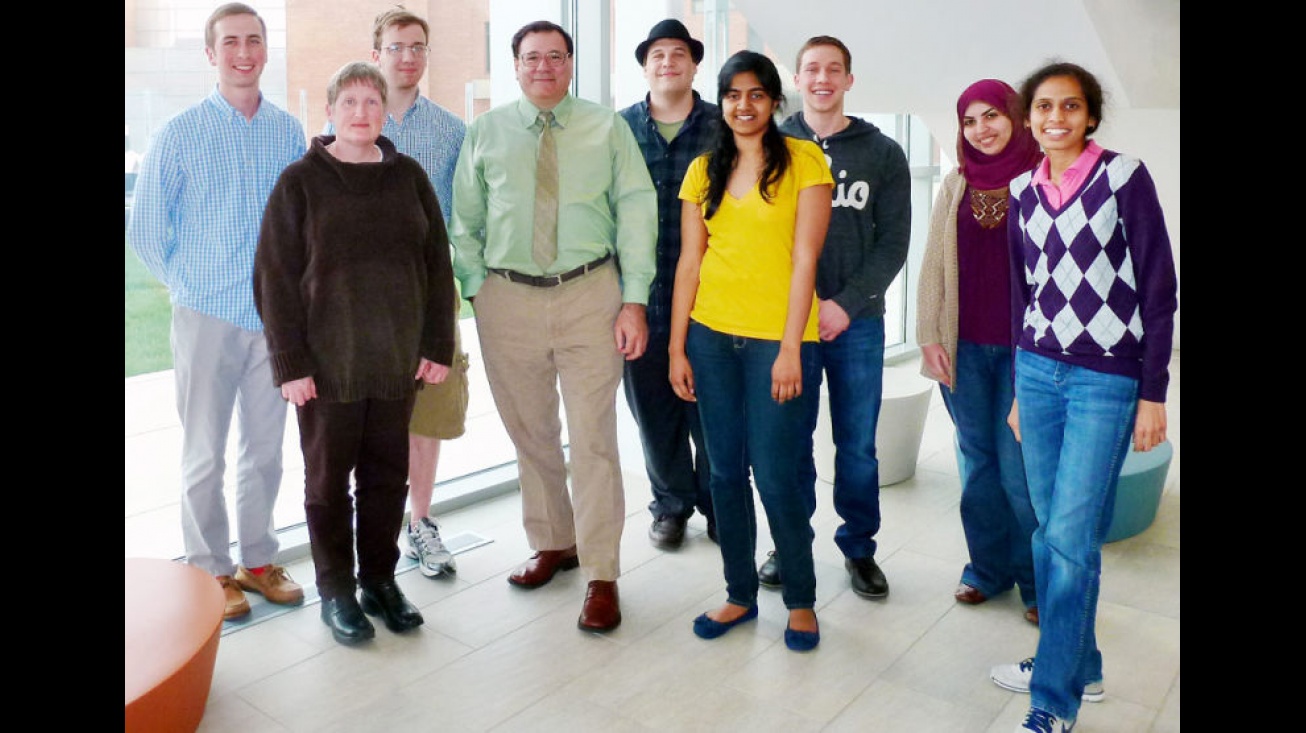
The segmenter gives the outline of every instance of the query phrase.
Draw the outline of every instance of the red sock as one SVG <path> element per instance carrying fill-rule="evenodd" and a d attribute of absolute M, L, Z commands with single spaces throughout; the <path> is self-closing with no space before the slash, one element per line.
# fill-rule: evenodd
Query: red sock
<path fill-rule="evenodd" d="M 250 572 L 255 575 L 261 575 L 266 572 L 270 565 L 265 565 L 265 566 L 254 568 L 249 568 Z"/>

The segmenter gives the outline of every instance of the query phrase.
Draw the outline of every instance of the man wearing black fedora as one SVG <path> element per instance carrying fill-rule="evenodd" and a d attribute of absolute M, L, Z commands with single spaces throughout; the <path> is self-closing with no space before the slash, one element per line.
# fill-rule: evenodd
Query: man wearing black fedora
<path fill-rule="evenodd" d="M 644 100 L 621 110 L 638 142 L 657 191 L 659 215 L 656 274 L 650 292 L 647 310 L 649 346 L 641 358 L 624 363 L 624 388 L 628 403 L 639 428 L 653 497 L 649 507 L 653 519 L 648 536 L 655 547 L 674 550 L 683 543 L 687 521 L 696 509 L 707 519 L 707 536 L 715 541 L 715 524 L 708 484 L 708 462 L 696 405 L 679 399 L 670 386 L 668 350 L 673 281 L 681 247 L 681 203 L 677 195 L 690 161 L 709 148 L 717 106 L 703 100 L 691 86 L 705 48 L 678 19 L 668 19 L 658 22 L 635 50 L 635 58 L 642 65 L 649 90 Z"/>

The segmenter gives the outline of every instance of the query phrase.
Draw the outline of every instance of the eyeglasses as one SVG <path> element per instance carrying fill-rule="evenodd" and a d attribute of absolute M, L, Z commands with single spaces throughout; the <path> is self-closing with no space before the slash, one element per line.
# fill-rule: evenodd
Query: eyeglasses
<path fill-rule="evenodd" d="M 423 44 L 414 44 L 410 46 L 406 46 L 396 43 L 384 47 L 384 51 L 389 55 L 395 57 L 401 57 L 405 51 L 410 51 L 415 58 L 424 58 L 429 54 L 430 46 Z"/>
<path fill-rule="evenodd" d="M 549 67 L 557 67 L 561 65 L 573 55 L 570 53 L 562 53 L 555 51 L 544 54 L 532 52 L 519 57 L 520 62 L 525 66 L 529 68 L 535 68 L 539 66 L 542 61 L 546 61 Z"/>

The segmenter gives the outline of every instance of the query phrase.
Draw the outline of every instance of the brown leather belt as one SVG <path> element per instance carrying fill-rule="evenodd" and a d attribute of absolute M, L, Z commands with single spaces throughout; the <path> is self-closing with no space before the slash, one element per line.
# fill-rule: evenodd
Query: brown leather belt
<path fill-rule="evenodd" d="M 561 274 L 545 276 L 535 276 L 506 269 L 494 268 L 487 268 L 489 272 L 502 276 L 512 282 L 537 287 L 553 287 L 567 282 L 582 276 L 598 268 L 612 258 L 612 254 L 608 253 L 602 257 Z"/>

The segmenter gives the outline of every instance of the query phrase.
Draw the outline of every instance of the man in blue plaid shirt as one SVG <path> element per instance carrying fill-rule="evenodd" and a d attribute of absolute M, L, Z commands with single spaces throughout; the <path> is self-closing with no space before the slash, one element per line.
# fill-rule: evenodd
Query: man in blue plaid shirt
<path fill-rule="evenodd" d="M 300 122 L 262 97 L 259 84 L 267 59 L 266 24 L 252 7 L 232 2 L 214 10 L 205 25 L 205 53 L 219 75 L 216 88 L 208 97 L 171 118 L 157 133 L 141 165 L 128 232 L 130 245 L 149 271 L 169 289 L 172 308 L 171 332 L 178 412 L 183 431 L 181 512 L 186 561 L 215 575 L 225 591 L 225 619 L 251 612 L 243 590 L 257 592 L 273 603 L 298 604 L 304 592 L 275 561 L 279 547 L 272 515 L 282 478 L 282 447 L 287 406 L 273 380 L 262 323 L 255 309 L 252 284 L 253 262 L 264 206 L 283 169 L 306 152 L 306 139 Z M 240 425 L 235 516 L 241 563 L 232 562 L 224 480 L 226 445 L 234 410 Z"/>
<path fill-rule="evenodd" d="M 695 403 L 680 400 L 670 386 L 668 353 L 672 292 L 681 241 L 681 204 L 678 193 L 689 163 L 709 148 L 717 106 L 704 101 L 691 85 L 703 55 L 703 43 L 692 38 L 682 22 L 670 18 L 655 25 L 635 53 L 650 88 L 645 100 L 621 110 L 639 144 L 657 191 L 659 215 L 656 276 L 651 287 L 647 309 L 649 345 L 641 358 L 625 362 L 624 388 L 627 401 L 640 431 L 653 498 L 648 508 L 654 518 L 648 533 L 653 546 L 674 550 L 682 544 L 687 521 L 696 508 L 707 518 L 707 535 L 715 541 L 715 525 L 708 485 L 708 462 Z"/>

